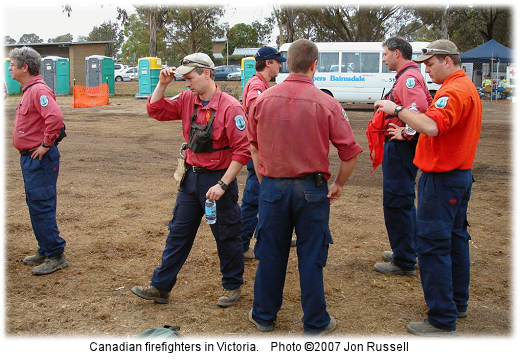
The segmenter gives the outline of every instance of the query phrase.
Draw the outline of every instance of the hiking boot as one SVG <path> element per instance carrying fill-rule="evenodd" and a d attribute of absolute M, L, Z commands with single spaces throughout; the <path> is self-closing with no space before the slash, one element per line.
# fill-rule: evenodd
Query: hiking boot
<path fill-rule="evenodd" d="M 248 316 L 251 323 L 255 324 L 256 328 L 261 332 L 272 332 L 274 328 L 274 324 L 266 326 L 262 325 L 261 325 L 253 319 L 252 314 L 252 309 L 251 309 Z"/>
<path fill-rule="evenodd" d="M 43 275 L 50 274 L 58 270 L 66 268 L 69 265 L 66 259 L 64 253 L 58 255 L 45 258 L 42 264 L 35 266 L 32 270 L 32 275 Z"/>
<path fill-rule="evenodd" d="M 294 236 L 291 240 L 291 244 L 290 246 L 292 247 L 296 247 L 297 245 L 297 238 L 295 237 Z"/>
<path fill-rule="evenodd" d="M 156 288 L 150 284 L 144 288 L 140 286 L 134 286 L 131 290 L 132 293 L 144 299 L 148 300 L 152 300 L 158 303 L 163 304 L 167 304 L 169 301 L 169 296 L 170 292 L 167 292 Z"/>
<path fill-rule="evenodd" d="M 466 318 L 468 314 L 467 311 L 458 311 L 458 316 L 456 317 L 461 318 Z"/>
<path fill-rule="evenodd" d="M 241 288 L 240 286 L 236 288 L 231 290 L 229 289 L 224 289 L 222 296 L 218 299 L 217 305 L 220 307 L 227 307 L 231 306 L 237 302 L 241 295 Z"/>
<path fill-rule="evenodd" d="M 374 266 L 374 270 L 375 270 L 382 273 L 389 274 L 398 275 L 411 276 L 415 275 L 416 270 L 405 270 L 397 266 L 391 262 L 389 263 L 376 263 Z"/>
<path fill-rule="evenodd" d="M 45 256 L 41 254 L 37 253 L 38 254 L 28 256 L 24 258 L 23 263 L 23 264 L 30 265 L 37 265 L 42 264 L 45 260 Z"/>
<path fill-rule="evenodd" d="M 243 254 L 244 260 L 250 260 L 255 259 L 255 254 L 253 250 L 253 249 L 250 248 Z"/>
<path fill-rule="evenodd" d="M 383 251 L 381 254 L 381 256 L 383 260 L 391 262 L 393 259 L 393 252 L 391 251 Z"/>
<path fill-rule="evenodd" d="M 412 322 L 407 325 L 408 332 L 414 335 L 428 337 L 445 337 L 456 336 L 456 330 L 444 330 L 436 327 L 432 325 L 426 320 L 422 322 Z"/>
<path fill-rule="evenodd" d="M 337 322 L 331 315 L 329 324 L 322 330 L 316 333 L 312 333 L 306 332 L 304 330 L 304 335 L 315 336 L 323 336 L 327 334 L 331 333 L 336 330 L 337 326 Z"/>

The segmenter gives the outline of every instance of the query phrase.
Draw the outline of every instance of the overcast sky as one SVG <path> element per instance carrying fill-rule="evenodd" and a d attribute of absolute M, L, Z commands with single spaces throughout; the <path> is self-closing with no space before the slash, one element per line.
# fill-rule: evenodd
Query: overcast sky
<path fill-rule="evenodd" d="M 3 2 L 0 6 L 2 10 L 2 38 L 7 35 L 18 41 L 22 35 L 34 33 L 46 42 L 50 38 L 69 33 L 73 35 L 75 42 L 81 36 L 87 36 L 94 27 L 110 20 L 115 23 L 117 15 L 117 7 L 125 8 L 130 13 L 134 12 L 134 7 L 130 1 L 97 2 L 79 1 L 54 1 L 38 2 L 13 1 Z M 235 1 L 227 2 L 226 12 L 221 21 L 228 22 L 231 26 L 241 22 L 249 24 L 255 20 L 262 22 L 271 15 L 272 5 L 264 3 L 257 5 L 253 4 L 249 5 Z M 71 3 L 73 11 L 70 18 L 62 12 L 64 3 Z M 170 4 L 175 4 L 175 1 L 169 1 Z M 185 4 L 187 2 L 179 2 Z"/>

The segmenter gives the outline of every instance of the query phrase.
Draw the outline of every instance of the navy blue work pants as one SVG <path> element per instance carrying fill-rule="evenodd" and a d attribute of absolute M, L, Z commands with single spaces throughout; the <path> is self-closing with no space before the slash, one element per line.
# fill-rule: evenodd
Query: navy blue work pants
<path fill-rule="evenodd" d="M 330 201 L 327 197 L 327 185 L 325 181 L 319 188 L 314 183 L 311 175 L 303 178 L 291 179 L 276 179 L 263 177 L 259 198 L 259 220 L 255 250 L 256 257 L 259 261 L 254 286 L 254 296 L 252 316 L 260 325 L 272 325 L 282 304 L 284 285 L 293 229 L 296 231 L 298 264 L 301 293 L 301 303 L 304 315 L 302 319 L 305 333 L 315 333 L 324 329 L 330 323 L 330 317 L 327 311 L 324 290 L 323 271 L 328 255 L 328 248 L 332 240 L 329 228 Z"/>
<path fill-rule="evenodd" d="M 421 280 L 424 293 L 425 300 L 429 308 L 428 315 L 428 322 L 436 327 L 447 330 L 455 330 L 458 312 L 466 311 L 469 297 L 470 268 L 469 251 L 469 243 L 470 237 L 468 232 L 467 211 L 473 180 L 471 170 L 455 170 L 450 172 L 440 173 L 423 173 L 420 178 L 418 186 L 418 238 L 417 249 Z"/>
<path fill-rule="evenodd" d="M 405 270 L 415 270 L 416 262 L 416 254 L 415 249 L 417 228 L 416 223 L 415 192 L 415 182 L 418 169 L 413 163 L 415 154 L 416 140 L 409 141 L 386 141 L 384 148 L 384 153 L 382 165 L 383 175 L 383 206 L 385 223 L 390 244 L 393 254 L 392 262 L 396 265 Z"/>
<path fill-rule="evenodd" d="M 247 165 L 248 173 L 244 189 L 241 208 L 242 216 L 242 227 L 240 232 L 240 236 L 243 246 L 243 251 L 245 252 L 249 250 L 251 238 L 253 237 L 258 223 L 258 196 L 260 188 L 259 182 L 257 178 L 252 160 L 251 159 Z"/>
<path fill-rule="evenodd" d="M 41 161 L 37 158 L 33 160 L 30 155 L 22 155 L 20 159 L 21 169 L 24 181 L 26 200 L 28 207 L 33 231 L 37 241 L 38 247 L 37 252 L 47 257 L 58 255 L 63 253 L 66 243 L 64 239 L 60 237 L 56 219 L 57 195 L 56 188 L 59 171 L 60 154 L 57 146 L 52 146 L 43 157 Z"/>
<path fill-rule="evenodd" d="M 153 274 L 151 284 L 158 289 L 170 292 L 176 282 L 178 273 L 184 264 L 190 252 L 204 213 L 207 190 L 219 182 L 226 170 L 203 173 L 196 173 L 190 170 L 186 174 L 183 186 L 179 190 L 173 210 L 173 216 L 169 224 L 169 230 L 162 256 L 162 261 Z M 217 212 L 217 223 L 210 225 L 216 242 L 222 276 L 222 286 L 227 289 L 235 289 L 243 284 L 243 278 L 244 266 L 242 244 L 238 235 L 241 227 L 241 215 L 238 203 L 238 188 L 236 178 L 221 198 L 216 202 Z"/>

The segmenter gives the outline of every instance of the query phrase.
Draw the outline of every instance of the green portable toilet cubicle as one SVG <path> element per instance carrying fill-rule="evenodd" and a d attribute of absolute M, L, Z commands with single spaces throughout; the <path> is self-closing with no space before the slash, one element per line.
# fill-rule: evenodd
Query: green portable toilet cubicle
<path fill-rule="evenodd" d="M 108 83 L 109 91 L 109 95 L 114 95 L 114 59 L 110 57 L 103 56 L 97 55 L 93 55 L 85 58 L 86 68 L 86 87 L 93 87 L 101 85 L 103 83 Z"/>
<path fill-rule="evenodd" d="M 138 59 L 138 70 L 139 92 L 135 95 L 137 99 L 138 98 L 148 98 L 153 92 L 159 80 L 160 72 L 162 68 L 161 63 L 161 59 L 156 57 L 146 57 Z"/>
<path fill-rule="evenodd" d="M 55 56 L 49 56 L 42 58 L 41 66 L 41 72 L 42 78 L 49 87 L 57 95 L 66 95 L 70 94 L 69 58 L 63 58 Z"/>
<path fill-rule="evenodd" d="M 247 82 L 256 72 L 255 65 L 256 65 L 256 61 L 254 57 L 246 57 L 242 59 L 241 64 L 241 80 L 242 92 Z"/>
<path fill-rule="evenodd" d="M 10 58 L 5 58 L 4 69 L 5 76 L 4 81 L 7 85 L 7 90 L 8 94 L 20 94 L 21 92 L 21 84 L 17 81 L 12 79 L 11 74 L 9 70 L 10 64 Z"/>

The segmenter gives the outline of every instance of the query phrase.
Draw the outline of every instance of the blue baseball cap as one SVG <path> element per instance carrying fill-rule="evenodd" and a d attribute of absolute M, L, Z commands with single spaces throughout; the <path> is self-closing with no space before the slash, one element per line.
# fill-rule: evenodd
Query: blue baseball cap
<path fill-rule="evenodd" d="M 276 49 L 272 47 L 265 46 L 260 48 L 254 56 L 256 61 L 274 59 L 280 62 L 284 62 L 287 60 L 285 57 L 281 56 L 280 52 Z"/>

